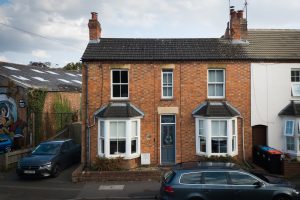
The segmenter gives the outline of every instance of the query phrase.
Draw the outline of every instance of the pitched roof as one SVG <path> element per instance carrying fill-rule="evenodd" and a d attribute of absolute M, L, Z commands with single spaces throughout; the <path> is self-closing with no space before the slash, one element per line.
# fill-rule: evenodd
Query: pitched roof
<path fill-rule="evenodd" d="M 82 80 L 82 76 L 80 72 L 68 71 L 59 68 L 37 67 L 32 66 L 28 65 L 23 65 L 11 63 L 3 62 L 0 61 L 0 76 L 5 77 L 11 80 L 16 84 L 24 88 L 30 88 L 41 89 L 49 91 L 81 91 Z"/>
<path fill-rule="evenodd" d="M 146 39 L 124 38 L 100 38 L 99 43 L 89 43 L 82 57 L 82 61 L 162 61 L 213 60 L 267 60 L 271 61 L 282 60 L 300 60 L 300 30 L 250 30 L 248 32 L 248 42 L 241 44 L 232 43 L 231 40 L 220 38 L 200 38 L 178 39 Z"/>
<path fill-rule="evenodd" d="M 118 60 L 122 61 L 131 60 L 139 60 L 143 61 L 159 60 L 165 61 L 172 60 L 206 60 L 239 59 L 245 55 L 240 45 L 231 45 L 230 41 L 225 39 L 219 39 L 215 38 L 211 39 L 145 39 L 105 38 L 101 38 L 99 43 L 89 43 L 83 55 L 82 59 L 83 61 L 96 60 Z"/>
<path fill-rule="evenodd" d="M 208 101 L 199 105 L 192 113 L 195 118 L 195 116 L 214 117 L 232 117 L 240 115 L 239 111 L 227 102 L 212 102 Z"/>
<path fill-rule="evenodd" d="M 125 118 L 136 117 L 140 117 L 144 116 L 144 113 L 139 109 L 132 104 L 127 102 L 125 103 L 111 103 L 101 108 L 97 111 L 94 113 L 95 117 L 102 118 Z"/>
<path fill-rule="evenodd" d="M 279 115 L 282 116 L 300 116 L 300 102 L 296 101 L 291 101 L 284 109 L 280 111 Z"/>
<path fill-rule="evenodd" d="M 250 58 L 253 60 L 291 60 L 291 61 L 295 60 L 300 61 L 300 30 L 292 29 L 250 29 L 248 32 L 248 36 L 247 40 L 249 41 L 249 46 L 245 48 L 249 59 Z"/>

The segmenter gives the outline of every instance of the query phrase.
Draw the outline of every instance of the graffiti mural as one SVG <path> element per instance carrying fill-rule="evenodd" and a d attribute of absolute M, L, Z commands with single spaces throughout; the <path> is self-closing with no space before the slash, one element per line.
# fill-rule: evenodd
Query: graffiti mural
<path fill-rule="evenodd" d="M 12 137 L 17 133 L 15 132 L 22 123 L 18 120 L 17 113 L 17 109 L 15 101 L 10 97 L 6 97 L 8 96 L 4 94 L 0 94 L 0 134 L 6 134 L 11 136 L 9 137 Z"/>

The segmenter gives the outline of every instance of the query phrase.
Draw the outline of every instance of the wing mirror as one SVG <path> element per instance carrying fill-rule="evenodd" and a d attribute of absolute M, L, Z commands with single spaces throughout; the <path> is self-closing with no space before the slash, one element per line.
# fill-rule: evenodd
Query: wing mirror
<path fill-rule="evenodd" d="M 262 182 L 258 181 L 259 182 L 255 182 L 253 185 L 257 188 L 259 188 L 263 186 L 264 184 Z"/>

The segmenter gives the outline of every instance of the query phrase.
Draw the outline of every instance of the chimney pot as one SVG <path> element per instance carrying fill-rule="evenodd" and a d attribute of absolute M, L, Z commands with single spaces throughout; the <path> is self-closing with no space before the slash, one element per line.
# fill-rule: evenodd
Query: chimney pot
<path fill-rule="evenodd" d="M 92 20 L 97 20 L 98 18 L 98 13 L 96 12 L 91 12 L 92 18 Z"/>
<path fill-rule="evenodd" d="M 243 10 L 239 10 L 237 13 L 237 17 L 240 19 L 244 18 L 243 17 Z"/>

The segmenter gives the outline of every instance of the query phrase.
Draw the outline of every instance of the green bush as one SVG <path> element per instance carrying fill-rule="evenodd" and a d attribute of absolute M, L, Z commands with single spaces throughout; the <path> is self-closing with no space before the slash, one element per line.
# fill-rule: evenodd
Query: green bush
<path fill-rule="evenodd" d="M 103 171 L 117 171 L 122 170 L 122 168 L 123 158 L 119 157 L 115 158 L 110 158 L 112 159 L 99 157 L 96 160 L 95 164 L 92 166 L 92 170 Z"/>
<path fill-rule="evenodd" d="M 53 109 L 55 116 L 55 127 L 56 131 L 58 131 L 62 129 L 71 122 L 72 122 L 72 118 L 73 116 L 71 108 L 70 103 L 67 99 L 63 98 L 59 95 L 58 94 L 55 98 L 53 105 Z"/>

